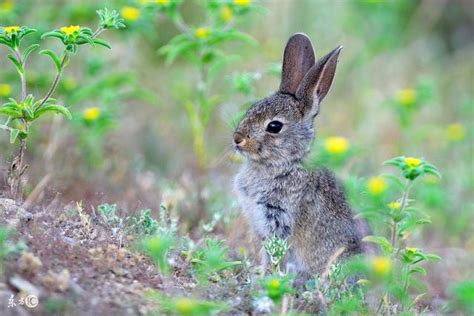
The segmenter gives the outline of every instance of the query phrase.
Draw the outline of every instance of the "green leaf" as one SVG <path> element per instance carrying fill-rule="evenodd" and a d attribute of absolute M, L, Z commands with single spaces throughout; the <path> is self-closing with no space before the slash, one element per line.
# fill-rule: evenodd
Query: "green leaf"
<path fill-rule="evenodd" d="M 427 275 L 427 274 L 426 270 L 422 267 L 416 267 L 412 269 L 408 272 L 411 274 L 416 273 L 420 273 L 425 276 Z"/>
<path fill-rule="evenodd" d="M 25 106 L 23 109 L 25 113 L 26 113 L 28 118 L 31 120 L 33 120 L 35 115 L 34 116 L 34 112 L 29 106 Z"/>
<path fill-rule="evenodd" d="M 61 105 L 47 105 L 45 106 L 44 106 L 38 110 L 35 111 L 35 119 L 39 118 L 39 117 L 45 113 L 49 112 L 53 112 L 57 113 L 62 114 L 68 118 L 68 119 L 72 119 L 72 116 L 69 110 L 65 107 Z"/>
<path fill-rule="evenodd" d="M 39 53 L 43 55 L 46 55 L 50 57 L 54 63 L 58 72 L 60 72 L 61 68 L 61 62 L 59 57 L 52 51 L 48 49 L 44 50 L 41 50 Z"/>
<path fill-rule="evenodd" d="M 434 254 L 427 254 L 425 255 L 426 259 L 431 260 L 439 260 L 443 259 L 439 256 Z"/>
<path fill-rule="evenodd" d="M 424 172 L 430 174 L 434 175 L 440 178 L 442 177 L 441 175 L 435 166 L 428 164 L 426 164 L 423 168 Z"/>
<path fill-rule="evenodd" d="M 93 41 L 94 43 L 108 48 L 111 49 L 111 47 L 109 43 L 103 40 L 99 39 L 93 39 Z"/>
<path fill-rule="evenodd" d="M 404 159 L 404 157 L 395 157 L 397 158 L 390 159 L 386 161 L 384 161 L 383 165 L 392 165 L 397 167 L 401 167 L 400 166 Z"/>
<path fill-rule="evenodd" d="M 428 218 L 423 218 L 418 220 L 417 219 L 416 224 L 430 224 L 433 222 Z"/>
<path fill-rule="evenodd" d="M 61 32 L 57 31 L 53 31 L 45 33 L 41 36 L 41 39 L 48 38 L 52 37 L 61 39 L 62 40 L 63 40 L 65 35 Z"/>
<path fill-rule="evenodd" d="M 31 53 L 40 47 L 40 45 L 38 44 L 33 44 L 26 49 L 25 50 L 22 55 L 23 63 L 23 65 L 25 65 L 28 58 Z"/>
<path fill-rule="evenodd" d="M 380 236 L 376 236 L 370 235 L 363 238 L 361 241 L 374 243 L 380 245 L 385 253 L 392 253 L 393 249 L 392 245 L 391 244 L 386 238 Z"/>
<path fill-rule="evenodd" d="M 87 35 L 83 35 L 81 34 L 77 36 L 77 38 L 82 39 L 84 42 L 85 43 L 87 42 L 88 43 L 92 46 L 94 46 L 94 44 L 95 44 L 93 39 L 89 36 Z M 80 43 L 78 40 L 77 44 L 83 44 L 82 40 Z"/>
<path fill-rule="evenodd" d="M 0 110 L 0 115 L 4 115 L 9 116 L 16 118 L 20 118 L 22 117 L 22 113 L 18 110 L 11 107 L 1 107 Z"/>
<path fill-rule="evenodd" d="M 24 74 L 24 70 L 22 64 L 21 66 L 20 62 L 16 59 L 17 58 L 9 54 L 8 57 L 12 62 L 15 66 L 19 74 L 23 75 Z"/>
<path fill-rule="evenodd" d="M 11 129 L 10 132 L 10 143 L 13 144 L 17 138 L 20 132 L 20 130 L 18 129 Z"/>

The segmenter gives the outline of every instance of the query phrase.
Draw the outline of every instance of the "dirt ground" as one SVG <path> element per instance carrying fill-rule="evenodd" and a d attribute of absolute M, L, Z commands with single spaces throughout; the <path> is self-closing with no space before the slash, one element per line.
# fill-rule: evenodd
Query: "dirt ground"
<path fill-rule="evenodd" d="M 107 315 L 127 315 L 146 314 L 156 309 L 156 303 L 146 297 L 150 289 L 163 289 L 163 283 L 154 265 L 147 258 L 127 248 L 133 244 L 133 240 L 124 239 L 120 240 L 112 236 L 107 227 L 100 222 L 95 214 L 88 214 L 85 210 L 78 214 L 76 205 L 72 204 L 65 207 L 59 206 L 55 200 L 48 207 L 33 209 L 30 213 L 15 205 L 14 201 L 0 198 L 0 224 L 15 230 L 13 239 L 25 241 L 27 249 L 19 254 L 13 256 L 6 261 L 4 268 L 5 272 L 0 280 L 0 315 L 48 315 L 54 313 L 73 315 L 92 315 L 96 314 Z M 38 306 L 29 309 L 20 298 L 31 294 L 36 295 L 39 301 Z"/>

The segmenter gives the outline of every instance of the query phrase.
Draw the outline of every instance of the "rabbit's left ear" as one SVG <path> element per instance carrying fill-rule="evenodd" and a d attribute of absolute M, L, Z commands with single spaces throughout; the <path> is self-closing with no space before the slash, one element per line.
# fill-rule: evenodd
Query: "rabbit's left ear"
<path fill-rule="evenodd" d="M 282 68 L 282 77 L 279 92 L 295 95 L 298 87 L 305 75 L 315 63 L 315 55 L 312 43 L 308 36 L 302 33 L 296 33 L 289 39 L 284 51 L 284 54 Z"/>
<path fill-rule="evenodd" d="M 329 91 L 335 74 L 339 54 L 343 46 L 339 46 L 321 59 L 307 72 L 299 86 L 296 93 L 296 97 L 302 101 L 303 113 L 309 114 L 314 117 L 319 111 L 319 104 Z"/>

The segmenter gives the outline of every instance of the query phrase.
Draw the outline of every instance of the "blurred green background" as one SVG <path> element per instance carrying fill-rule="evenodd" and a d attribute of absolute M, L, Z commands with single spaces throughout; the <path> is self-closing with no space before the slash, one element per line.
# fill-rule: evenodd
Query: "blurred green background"
<path fill-rule="evenodd" d="M 426 176 L 413 195 L 434 223 L 415 239 L 443 257 L 428 283 L 442 296 L 448 284 L 465 278 L 474 264 L 473 168 L 474 70 L 474 3 L 470 1 L 451 1 L 433 0 L 361 1 L 275 0 L 257 2 L 253 10 L 235 20 L 236 26 L 255 39 L 255 43 L 227 43 L 222 47 L 230 59 L 207 87 L 219 98 L 205 134 L 206 175 L 201 197 L 206 201 L 206 216 L 212 219 L 215 213 L 223 218 L 222 233 L 227 235 L 238 210 L 232 190 L 232 178 L 239 167 L 240 159 L 232 154 L 231 137 L 237 116 L 255 100 L 275 91 L 279 83 L 279 67 L 285 42 L 294 32 L 305 32 L 312 40 L 319 58 L 338 45 L 344 45 L 334 84 L 316 120 L 317 138 L 309 164 L 331 166 L 344 182 L 354 209 L 362 211 L 371 197 L 370 178 L 390 170 L 381 165 L 384 160 L 401 155 L 421 157 L 436 165 L 443 176 L 441 180 Z M 91 205 L 107 202 L 119 204 L 133 212 L 145 207 L 157 208 L 163 201 L 173 205 L 182 218 L 196 218 L 196 182 L 199 173 L 193 146 L 193 130 L 183 105 L 183 96 L 193 99 L 199 75 L 195 67 L 181 58 L 168 66 L 158 50 L 180 32 L 170 20 L 140 9 L 141 1 L 18 1 L 0 0 L 0 25 L 28 25 L 42 32 L 68 25 L 95 25 L 95 11 L 102 7 L 120 10 L 126 19 L 127 29 L 104 35 L 114 47 L 109 51 L 95 47 L 82 49 L 67 68 L 56 95 L 73 113 L 72 123 L 58 116 L 50 116 L 35 126 L 29 144 L 27 161 L 30 165 L 26 193 L 31 193 L 47 173 L 52 177 L 35 202 L 46 205 L 56 195 L 63 201 L 80 200 Z M 33 56 L 27 73 L 30 92 L 43 94 L 53 77 L 53 68 L 45 57 Z M 0 102 L 20 93 L 19 81 L 7 58 L 0 58 Z M 203 2 L 185 0 L 180 9 L 187 24 L 195 26 L 205 25 Z M 0 135 L 0 168 L 2 187 L 6 190 L 6 169 L 16 147 L 8 144 L 8 133 Z M 59 49 L 58 42 L 41 40 L 42 48 Z M 6 57 L 6 49 L 0 48 L 1 55 Z"/>

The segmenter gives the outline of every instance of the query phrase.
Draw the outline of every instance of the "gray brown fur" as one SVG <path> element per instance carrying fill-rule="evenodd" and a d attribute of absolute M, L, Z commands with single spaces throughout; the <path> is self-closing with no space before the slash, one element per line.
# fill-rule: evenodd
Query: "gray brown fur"
<path fill-rule="evenodd" d="M 343 248 L 342 258 L 361 252 L 361 242 L 352 213 L 346 201 L 344 193 L 332 173 L 327 170 L 309 171 L 305 169 L 302 163 L 308 153 L 314 137 L 314 117 L 319 113 L 319 104 L 329 90 L 335 73 L 340 47 L 336 49 L 315 63 L 313 47 L 308 37 L 303 34 L 295 34 L 289 40 L 285 50 L 281 84 L 278 92 L 254 104 L 247 112 L 234 133 L 235 148 L 247 158 L 236 178 L 235 185 L 243 211 L 260 240 L 276 235 L 283 238 L 287 238 L 291 247 L 286 259 L 289 268 L 298 273 L 306 275 L 323 272 L 332 256 Z M 275 120 L 282 122 L 284 127 L 278 134 L 266 132 L 268 123 Z"/>

